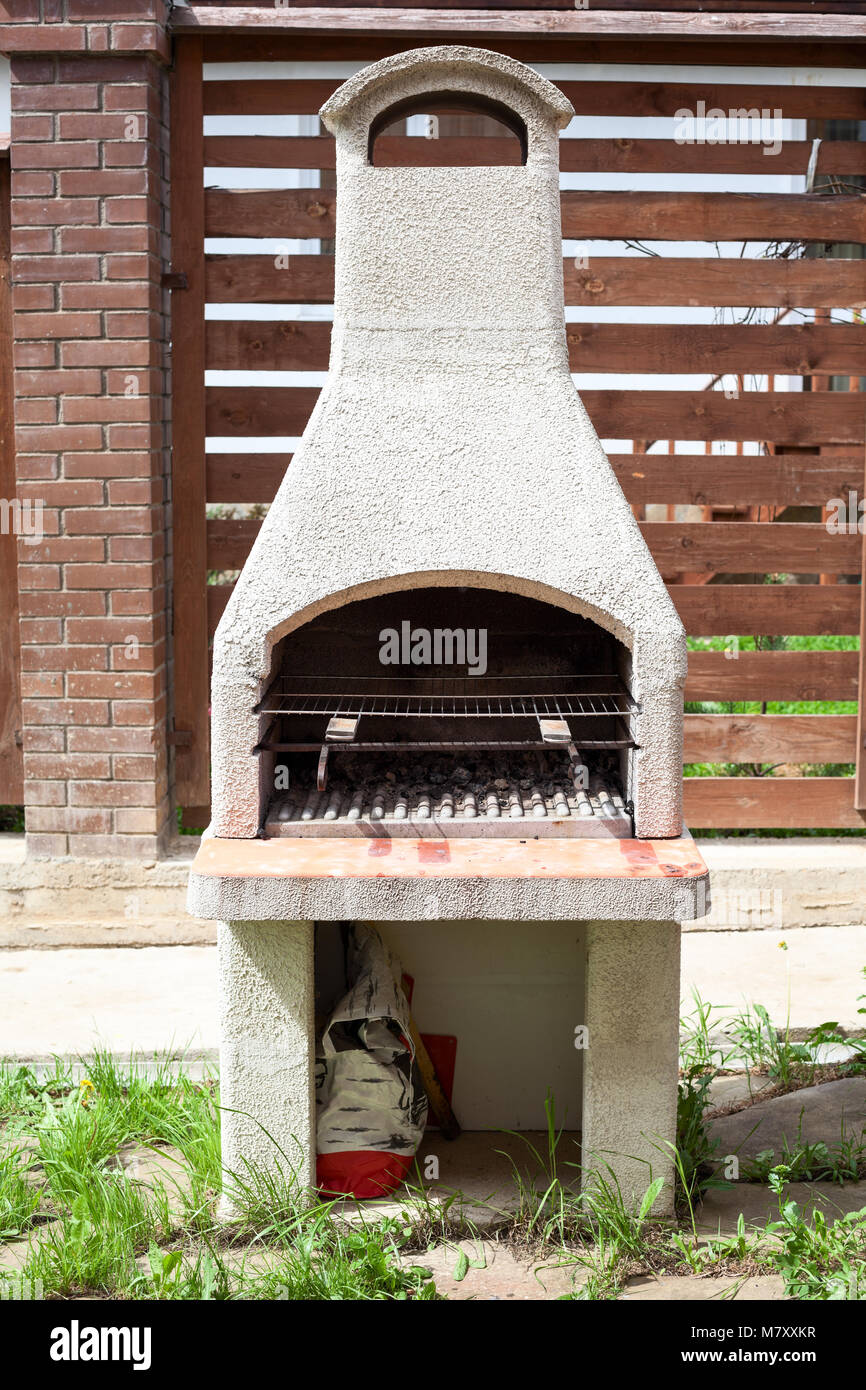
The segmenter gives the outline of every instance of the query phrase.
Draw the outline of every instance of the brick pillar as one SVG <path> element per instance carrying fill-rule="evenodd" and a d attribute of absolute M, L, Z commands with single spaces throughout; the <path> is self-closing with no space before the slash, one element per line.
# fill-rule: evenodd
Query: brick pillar
<path fill-rule="evenodd" d="M 19 540 L 25 800 L 28 852 L 39 855 L 155 855 L 164 846 L 170 827 L 166 744 L 167 692 L 165 542 L 167 301 L 160 281 L 167 262 L 167 99 L 163 53 L 115 52 L 126 45 L 157 49 L 153 27 L 134 37 L 117 24 L 80 24 L 85 53 L 21 52 L 12 55 L 12 225 L 19 496 L 42 506 L 43 540 L 24 536 Z M 33 44 L 47 46 L 62 27 L 44 23 L 34 27 Z M 114 7 L 70 0 L 67 7 L 93 17 Z"/>

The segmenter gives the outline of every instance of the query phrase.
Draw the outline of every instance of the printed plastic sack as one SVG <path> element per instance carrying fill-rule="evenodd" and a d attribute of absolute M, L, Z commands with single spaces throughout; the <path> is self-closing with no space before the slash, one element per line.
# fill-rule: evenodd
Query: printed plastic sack
<path fill-rule="evenodd" d="M 409 1025 L 409 1010 L 393 958 L 376 930 L 363 923 L 352 923 L 347 930 L 347 992 L 332 1011 L 322 1034 L 316 1058 L 317 1135 L 317 1183 L 324 1193 L 349 1194 L 357 1198 L 380 1197 L 396 1189 L 410 1168 L 426 1123 L 427 1100 L 415 1060 Z"/>

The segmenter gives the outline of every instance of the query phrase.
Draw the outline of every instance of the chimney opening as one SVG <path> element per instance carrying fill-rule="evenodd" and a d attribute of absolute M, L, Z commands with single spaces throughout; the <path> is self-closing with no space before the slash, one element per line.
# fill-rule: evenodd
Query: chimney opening
<path fill-rule="evenodd" d="M 416 95 L 393 104 L 376 117 L 369 128 L 368 161 L 372 166 L 407 167 L 488 167 L 526 165 L 528 140 L 526 124 L 519 115 L 503 103 L 474 94 L 443 91 Z M 377 144 L 380 136 L 386 137 L 414 135 L 411 164 L 399 156 L 388 155 L 387 147 Z M 461 136 L 466 146 L 466 165 L 442 159 L 440 140 Z M 407 124 L 410 118 L 421 118 L 418 128 L 410 130 Z"/>

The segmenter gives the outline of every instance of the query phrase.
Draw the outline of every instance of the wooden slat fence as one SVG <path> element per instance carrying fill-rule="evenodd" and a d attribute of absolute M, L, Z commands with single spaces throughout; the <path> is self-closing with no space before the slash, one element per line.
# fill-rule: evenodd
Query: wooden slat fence
<path fill-rule="evenodd" d="M 563 234 L 568 239 L 669 242 L 670 255 L 593 255 L 582 265 L 563 257 L 566 305 L 728 309 L 724 323 L 568 323 L 571 370 L 610 376 L 610 385 L 580 391 L 599 435 L 610 440 L 684 440 L 691 452 L 614 451 L 610 459 L 637 515 L 655 504 L 724 508 L 761 519 L 640 521 L 690 637 L 863 635 L 862 584 L 818 585 L 817 574 L 862 575 L 864 539 L 858 534 L 830 534 L 820 520 L 828 499 L 864 493 L 864 403 L 861 393 L 813 389 L 819 376 L 866 377 L 866 328 L 846 311 L 866 307 L 866 277 L 862 260 L 824 254 L 831 244 L 866 244 L 866 201 L 856 181 L 866 173 L 866 142 L 826 139 L 819 148 L 816 173 L 835 176 L 831 192 L 563 191 Z M 200 808 L 209 799 L 205 725 L 207 643 L 260 523 L 250 515 L 219 515 L 271 501 L 292 454 L 243 451 L 247 438 L 300 436 L 318 395 L 318 385 L 204 385 L 204 371 L 325 371 L 331 325 L 292 313 L 293 305 L 329 305 L 333 291 L 333 256 L 324 253 L 291 255 L 287 268 L 265 253 L 203 253 L 206 238 L 312 238 L 332 246 L 337 196 L 333 188 L 208 188 L 200 199 L 201 169 L 322 170 L 324 186 L 334 165 L 334 143 L 327 135 L 202 134 L 202 116 L 312 115 L 340 83 L 338 79 L 201 77 L 201 60 L 284 59 L 288 40 L 244 37 L 234 53 L 226 36 L 179 37 L 174 92 L 185 126 L 175 143 L 173 184 L 183 220 L 174 269 L 187 276 L 188 289 L 175 291 L 175 653 L 182 653 L 176 690 L 177 756 L 183 805 Z M 782 765 L 791 775 L 688 778 L 685 814 L 692 828 L 861 828 L 866 791 L 862 731 L 854 714 L 687 714 L 686 762 Z M 581 116 L 670 116 L 687 107 L 770 108 L 796 120 L 866 119 L 864 89 L 834 86 L 689 81 L 643 82 L 639 79 L 559 83 Z M 689 702 L 856 701 L 863 677 L 857 650 L 693 651 L 686 694 Z M 790 140 L 771 160 L 759 145 L 688 145 L 640 136 L 634 139 L 562 138 L 562 170 L 573 173 L 806 175 L 812 140 Z M 771 389 L 749 389 L 730 400 L 722 390 L 623 389 L 622 374 L 762 375 Z M 297 57 L 368 59 L 410 44 L 298 37 Z M 503 153 L 494 137 L 452 135 L 439 142 L 440 163 L 487 163 Z M 678 242 L 805 243 L 810 254 L 762 258 L 708 245 L 701 257 L 678 255 Z M 204 319 L 204 303 L 288 305 L 284 319 Z M 418 139 L 383 136 L 384 162 L 413 163 L 420 156 Z M 859 777 L 796 775 L 800 765 L 858 763 Z M 709 452 L 716 441 L 765 442 L 763 455 Z M 556 62 L 574 56 L 563 40 L 550 39 L 533 61 Z M 731 322 L 731 311 L 743 305 L 771 311 L 768 322 Z M 236 451 L 202 453 L 203 432 L 238 442 Z M 653 62 L 684 62 L 679 49 L 655 45 Z M 780 390 L 783 377 L 803 377 L 803 391 Z M 625 45 L 617 61 L 641 64 L 640 52 Z M 800 321 L 799 311 L 829 310 L 818 322 Z M 735 44 L 718 61 L 739 62 Z"/>

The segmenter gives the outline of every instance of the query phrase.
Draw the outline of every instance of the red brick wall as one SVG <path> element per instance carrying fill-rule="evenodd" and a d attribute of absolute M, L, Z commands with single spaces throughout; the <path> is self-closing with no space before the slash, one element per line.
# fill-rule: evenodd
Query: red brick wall
<path fill-rule="evenodd" d="M 166 393 L 167 297 L 160 280 L 167 261 L 167 109 L 164 68 L 152 57 L 96 52 L 93 56 L 27 53 L 12 59 L 12 231 L 19 497 L 43 503 L 44 539 L 37 545 L 19 541 L 26 822 L 29 853 L 153 855 L 164 844 L 170 821 L 166 748 L 167 682 L 165 485 L 167 478 Z M 76 18 L 92 18 L 100 7 L 70 0 Z M 89 37 L 90 50 L 109 47 L 100 32 Z"/>

